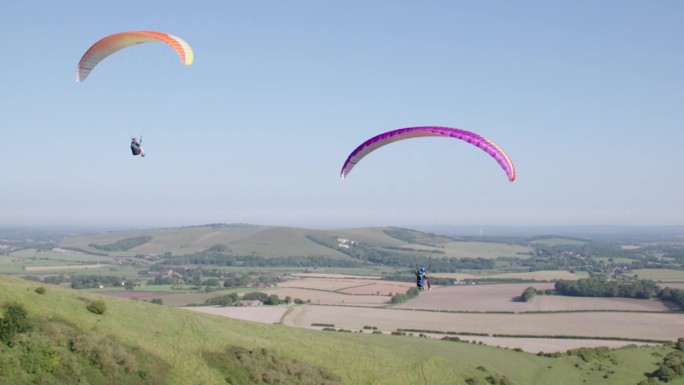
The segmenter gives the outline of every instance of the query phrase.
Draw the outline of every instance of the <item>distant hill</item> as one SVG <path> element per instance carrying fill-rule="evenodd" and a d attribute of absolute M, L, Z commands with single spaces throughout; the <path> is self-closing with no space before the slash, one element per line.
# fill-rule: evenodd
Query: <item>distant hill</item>
<path fill-rule="evenodd" d="M 475 344 L 418 337 L 316 331 L 236 320 L 138 301 L 107 297 L 0 275 L 0 321 L 17 315 L 17 311 L 9 314 L 7 304 L 24 308 L 31 328 L 15 328 L 10 342 L 0 341 L 0 383 L 19 385 L 40 383 L 62 385 L 78 383 L 99 384 L 175 385 L 198 384 L 359 384 L 397 385 L 406 384 L 561 384 L 635 384 L 647 378 L 644 373 L 654 371 L 662 357 L 675 350 L 669 347 L 631 347 L 618 350 L 587 349 L 570 356 L 558 354 L 555 358 Z M 97 308 L 107 310 L 102 314 L 96 314 L 86 309 L 96 301 L 102 301 Z M 12 323 L 0 322 L 0 337 L 7 338 L 6 330 Z"/>
<path fill-rule="evenodd" d="M 665 226 L 638 226 L 602 225 L 584 226 L 580 225 L 568 226 L 519 226 L 471 225 L 443 225 L 441 226 L 414 226 L 418 230 L 453 236 L 499 236 L 522 237 L 530 237 L 554 234 L 563 237 L 575 237 L 596 239 L 629 238 L 639 237 L 680 238 L 684 237 L 684 226 L 679 225 Z"/>
<path fill-rule="evenodd" d="M 140 254 L 171 254 L 176 256 L 208 251 L 216 251 L 224 255 L 274 257 L 292 256 L 297 257 L 322 257 L 340 259 L 350 259 L 349 250 L 358 247 L 389 253 L 414 257 L 418 259 L 428 257 L 472 257 L 493 258 L 503 256 L 516 256 L 530 251 L 526 246 L 492 242 L 466 242 L 461 238 L 447 237 L 403 228 L 361 228 L 322 230 L 241 224 L 214 224 L 203 226 L 108 232 L 97 234 L 80 235 L 68 237 L 59 243 L 60 248 L 76 250 L 96 255 L 129 256 Z"/>

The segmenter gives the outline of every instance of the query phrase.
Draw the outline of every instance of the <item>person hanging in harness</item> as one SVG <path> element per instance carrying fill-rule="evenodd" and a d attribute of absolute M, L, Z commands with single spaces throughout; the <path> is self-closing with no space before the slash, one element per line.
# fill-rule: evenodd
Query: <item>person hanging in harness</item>
<path fill-rule="evenodd" d="M 419 290 L 424 290 L 426 286 L 431 291 L 431 287 L 429 282 L 428 275 L 429 267 L 427 270 L 426 268 L 421 266 L 419 270 L 416 264 L 416 271 L 415 269 L 416 279 L 416 283 Z"/>
<path fill-rule="evenodd" d="M 139 155 L 142 157 L 145 157 L 145 154 L 141 144 L 142 140 L 142 135 L 139 141 L 136 137 L 132 137 L 131 143 L 131 147 L 132 155 L 136 156 Z"/>

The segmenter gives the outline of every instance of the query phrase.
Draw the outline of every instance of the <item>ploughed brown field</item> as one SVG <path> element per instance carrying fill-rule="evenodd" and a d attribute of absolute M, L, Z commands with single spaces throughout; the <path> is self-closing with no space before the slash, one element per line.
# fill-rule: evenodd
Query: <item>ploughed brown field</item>
<path fill-rule="evenodd" d="M 553 289 L 554 283 L 516 284 L 461 285 L 438 288 L 428 292 L 423 292 L 418 298 L 395 306 L 398 308 L 411 309 L 474 312 L 538 312 L 599 310 L 650 311 L 662 312 L 671 310 L 659 300 L 647 300 L 616 298 L 600 298 L 535 295 L 531 301 L 522 303 L 520 296 L 527 287 L 533 287 L 537 289 Z"/>
<path fill-rule="evenodd" d="M 285 305 L 279 305 L 277 306 L 240 307 L 201 306 L 197 307 L 186 307 L 183 309 L 199 312 L 250 321 L 273 324 L 274 323 L 278 323 L 289 307 Z"/>
<path fill-rule="evenodd" d="M 376 295 L 389 296 L 395 294 L 404 294 L 410 288 L 416 285 L 413 283 L 405 282 L 383 281 L 385 280 L 363 278 L 359 279 L 342 276 L 337 277 L 331 276 L 319 277 L 321 276 L 307 277 L 300 276 L 295 279 L 279 283 L 277 287 L 297 288 L 315 290 L 321 290 L 356 295 Z"/>
<path fill-rule="evenodd" d="M 400 329 L 414 329 L 461 333 L 476 333 L 518 335 L 603 337 L 664 340 L 675 340 L 684 333 L 684 317 L 678 313 L 623 313 L 601 312 L 553 313 L 502 314 L 429 312 L 395 309 L 357 308 L 353 311 L 339 306 L 302 306 L 296 308 L 285 320 L 286 324 L 299 327 L 316 327 L 311 324 L 334 324 L 336 328 L 358 330 L 367 325 L 376 327 L 380 330 L 389 331 Z"/>

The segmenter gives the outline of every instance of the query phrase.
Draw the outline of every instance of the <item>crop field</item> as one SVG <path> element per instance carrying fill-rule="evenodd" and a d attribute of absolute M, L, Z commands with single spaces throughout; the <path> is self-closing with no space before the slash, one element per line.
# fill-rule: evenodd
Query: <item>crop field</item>
<path fill-rule="evenodd" d="M 482 258 L 489 259 L 501 257 L 508 257 L 529 258 L 526 254 L 533 249 L 525 246 L 501 243 L 485 242 L 458 242 L 452 241 L 443 244 L 439 247 L 434 247 L 417 244 L 404 244 L 400 247 L 417 250 L 423 249 L 427 250 L 443 252 L 445 254 L 430 254 L 431 257 L 440 258 L 438 257 L 461 258 Z"/>
<path fill-rule="evenodd" d="M 110 288 L 87 290 L 90 292 L 112 297 L 135 299 L 148 301 L 155 298 L 162 299 L 164 305 L 176 307 L 180 307 L 203 304 L 207 300 L 211 298 L 235 292 L 240 293 L 256 291 L 260 289 L 246 288 L 220 290 L 211 292 L 207 292 L 203 290 L 197 290 L 193 286 L 187 285 L 179 287 L 168 285 L 147 285 L 131 290 L 125 290 L 123 287 L 114 289 Z"/>
<path fill-rule="evenodd" d="M 646 346 L 658 344 L 618 340 L 590 339 L 570 339 L 548 338 L 523 338 L 501 337 L 460 336 L 461 340 L 472 342 L 481 342 L 486 345 L 495 346 L 511 349 L 519 349 L 531 353 L 545 352 L 544 353 L 562 352 L 572 349 L 583 348 L 606 347 L 614 349 L 630 345 Z M 438 338 L 443 337 L 440 334 Z"/>
<path fill-rule="evenodd" d="M 113 265 L 99 264 L 78 264 L 74 265 L 60 265 L 38 266 L 26 266 L 24 270 L 31 272 L 49 271 L 53 271 L 57 270 L 59 271 L 72 270 L 93 269 L 97 269 L 106 268 Z"/>
<path fill-rule="evenodd" d="M 587 272 L 580 272 L 572 273 L 568 271 L 560 270 L 555 270 L 553 271 L 539 271 L 515 273 L 487 274 L 478 275 L 463 273 L 431 273 L 430 276 L 445 278 L 451 278 L 460 280 L 471 279 L 511 279 L 534 280 L 542 281 L 565 280 L 575 280 L 588 277 Z"/>
<path fill-rule="evenodd" d="M 99 268 L 107 266 L 114 261 L 110 258 L 65 251 L 39 251 L 35 249 L 25 249 L 16 251 L 4 256 L 0 256 L 0 273 L 7 274 L 22 274 L 26 272 L 52 272 L 56 270 L 87 269 Z"/>
<path fill-rule="evenodd" d="M 347 308 L 339 306 L 306 306 L 297 306 L 284 320 L 285 325 L 308 328 L 315 328 L 312 324 L 333 324 L 337 328 L 356 330 L 362 329 L 366 325 L 377 327 L 381 331 L 389 332 L 401 329 L 432 330 L 459 333 L 476 333 L 535 336 L 572 336 L 595 337 L 622 339 L 626 338 L 660 340 L 675 340 L 684 334 L 684 317 L 678 313 L 649 313 L 627 312 L 617 314 L 612 312 L 542 313 L 510 314 L 457 313 L 435 312 L 386 308 L 355 308 L 353 312 Z"/>
<path fill-rule="evenodd" d="M 661 302 L 656 300 L 646 300 L 619 298 L 605 298 L 554 296 L 536 295 L 530 302 L 522 302 L 519 297 L 525 289 L 530 286 L 539 289 L 550 289 L 554 287 L 554 283 L 516 284 L 460 285 L 438 288 L 431 291 L 421 293 L 419 297 L 396 306 L 397 308 L 442 311 L 481 312 L 543 312 L 603 310 L 638 311 L 669 311 L 670 309 Z"/>
<path fill-rule="evenodd" d="M 666 269 L 638 269 L 633 271 L 633 274 L 637 274 L 640 279 L 648 279 L 653 280 L 657 282 L 684 282 L 684 270 Z"/>
<path fill-rule="evenodd" d="M 279 283 L 278 287 L 298 288 L 303 289 L 328 291 L 356 295 L 383 295 L 387 296 L 391 294 L 404 293 L 410 288 L 416 285 L 412 283 L 388 281 L 364 278 L 359 279 L 351 278 L 340 278 L 312 277 L 307 277 Z"/>
<path fill-rule="evenodd" d="M 485 333 L 490 336 L 460 336 L 464 340 L 480 342 L 490 345 L 522 349 L 533 353 L 563 351 L 574 348 L 600 346 L 621 347 L 635 342 L 624 339 L 661 340 L 674 340 L 684 335 L 684 318 L 678 313 L 672 313 L 668 307 L 660 301 L 617 298 L 593 298 L 537 295 L 529 302 L 521 302 L 519 297 L 528 286 L 543 289 L 553 288 L 553 283 L 469 285 L 438 287 L 423 292 L 416 298 L 389 308 L 389 296 L 374 295 L 383 284 L 393 293 L 407 291 L 413 284 L 339 275 L 299 274 L 298 279 L 281 283 L 277 288 L 267 290 L 282 298 L 287 295 L 310 302 L 311 304 L 293 307 L 293 311 L 284 316 L 283 324 L 296 327 L 322 329 L 311 324 L 333 324 L 336 328 L 359 330 L 367 325 L 374 326 L 387 333 L 400 329 L 433 330 L 461 333 Z M 254 316 L 250 314 L 240 315 L 245 310 L 237 309 L 213 313 L 243 319 Z M 502 337 L 493 334 L 516 335 L 536 335 L 540 338 Z M 583 338 L 541 338 L 541 336 L 562 336 Z M 366 294 L 372 295 L 350 295 L 345 293 Z M 442 335 L 431 335 L 438 339 Z M 397 284 L 404 290 L 397 290 Z"/>
<path fill-rule="evenodd" d="M 228 317 L 236 319 L 271 324 L 278 323 L 290 307 L 283 305 L 276 306 L 234 307 L 207 306 L 189 307 L 182 308 L 191 311 Z"/>
<path fill-rule="evenodd" d="M 108 262 L 112 261 L 112 258 L 108 257 L 86 254 L 78 252 L 70 251 L 56 248 L 56 249 L 49 251 L 39 251 L 35 249 L 25 249 L 12 252 L 10 256 L 25 260 L 34 260 L 38 261 L 45 260 L 49 261 L 72 262 L 80 263 L 95 262 Z"/>
<path fill-rule="evenodd" d="M 278 287 L 265 291 L 269 294 L 276 294 L 281 299 L 287 296 L 294 298 L 298 298 L 304 301 L 309 301 L 313 304 L 318 304 L 350 306 L 370 306 L 372 307 L 383 306 L 390 301 L 390 297 L 385 295 L 354 295 L 336 292 L 319 290 L 291 288 L 283 287 Z"/>

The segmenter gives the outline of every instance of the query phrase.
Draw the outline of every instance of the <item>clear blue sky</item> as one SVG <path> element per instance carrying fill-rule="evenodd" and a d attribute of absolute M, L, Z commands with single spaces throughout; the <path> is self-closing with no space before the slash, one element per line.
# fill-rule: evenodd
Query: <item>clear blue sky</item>
<path fill-rule="evenodd" d="M 217 222 L 316 227 L 443 225 L 627 225 L 684 224 L 684 174 L 681 157 L 684 138 L 684 1 L 229 1 L 195 2 L 166 0 L 161 2 L 9 1 L 0 2 L 0 30 L 5 42 L 0 77 L 0 165 L 0 225 L 180 226 Z M 457 140 L 426 138 L 397 142 L 368 155 L 343 182 L 338 173 L 348 154 L 363 141 L 384 131 L 419 125 L 451 126 L 477 132 L 503 147 L 516 165 L 519 178 L 511 184 L 494 160 L 478 149 Z M 105 35 L 126 30 L 161 30 L 184 38 L 195 50 L 195 64 L 185 68 L 169 48 L 157 42 L 122 50 L 101 62 L 83 84 L 74 82 L 76 63 L 90 46 Z M 132 157 L 128 148 L 130 136 L 143 134 L 147 158 Z"/>

